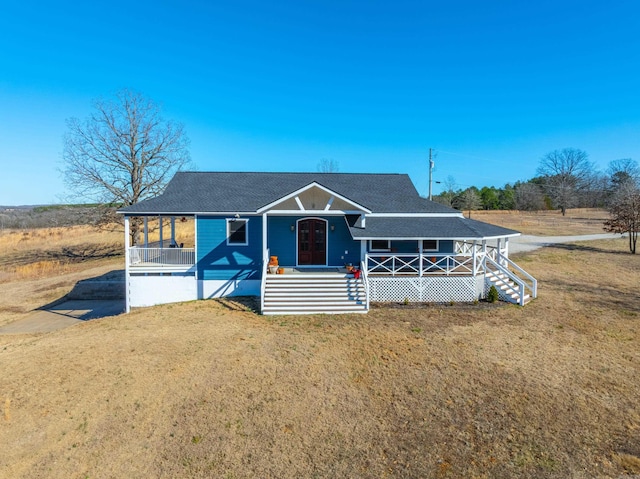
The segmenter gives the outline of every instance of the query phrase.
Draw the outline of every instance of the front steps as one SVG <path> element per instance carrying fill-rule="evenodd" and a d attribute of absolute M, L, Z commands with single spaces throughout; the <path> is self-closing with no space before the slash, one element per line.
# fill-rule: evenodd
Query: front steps
<path fill-rule="evenodd" d="M 338 273 L 308 273 L 303 274 L 268 274 L 266 278 L 263 313 L 267 315 L 284 314 L 331 314 L 354 313 L 366 313 L 366 292 L 362 279 L 354 279 L 352 274 Z"/>
<path fill-rule="evenodd" d="M 504 301 L 516 304 L 520 304 L 520 295 L 519 286 L 511 280 L 509 278 L 506 274 L 498 271 L 488 271 L 486 274 L 486 278 L 489 282 L 489 286 L 494 285 L 498 291 L 500 299 Z M 529 294 L 525 293 L 524 298 L 524 304 L 528 303 L 531 299 Z"/>

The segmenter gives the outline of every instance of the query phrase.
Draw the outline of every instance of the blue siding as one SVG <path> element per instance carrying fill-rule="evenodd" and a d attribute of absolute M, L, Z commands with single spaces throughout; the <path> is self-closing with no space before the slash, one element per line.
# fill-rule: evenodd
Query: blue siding
<path fill-rule="evenodd" d="M 198 278 L 206 280 L 229 280 L 260 279 L 262 256 L 262 217 L 242 217 L 248 220 L 248 245 L 244 246 L 237 245 L 227 246 L 226 227 L 226 217 L 197 217 L 197 262 Z"/>
<path fill-rule="evenodd" d="M 346 263 L 359 264 L 360 258 L 360 242 L 352 239 L 343 216 L 313 216 L 313 218 L 321 218 L 327 220 L 327 265 L 332 266 L 342 266 Z M 291 225 L 296 225 L 297 220 L 307 218 L 307 216 L 274 216 L 268 218 L 268 246 L 270 250 L 270 255 L 278 256 L 279 265 L 292 266 L 297 264 L 297 231 L 291 232 Z M 331 224 L 336 228 L 331 232 Z"/>

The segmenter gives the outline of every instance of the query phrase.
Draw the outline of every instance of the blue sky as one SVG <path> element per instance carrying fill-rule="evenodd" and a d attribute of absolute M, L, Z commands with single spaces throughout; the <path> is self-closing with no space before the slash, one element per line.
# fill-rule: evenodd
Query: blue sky
<path fill-rule="evenodd" d="M 381 1 L 152 1 L 24 2 L 4 2 L 0 22 L 0 204 L 39 204 L 63 201 L 66 190 L 59 173 L 66 118 L 88 116 L 92 100 L 124 87 L 134 89 L 163 104 L 165 117 L 182 122 L 191 140 L 191 157 L 199 170 L 266 171 L 315 171 L 322 158 L 335 159 L 342 172 L 408 172 L 422 195 L 428 191 L 428 148 L 437 150 L 435 181 L 453 176 L 460 187 L 495 185 L 531 178 L 543 154 L 564 147 L 581 148 L 601 170 L 613 159 L 640 157 L 640 2 L 634 1 Z"/>

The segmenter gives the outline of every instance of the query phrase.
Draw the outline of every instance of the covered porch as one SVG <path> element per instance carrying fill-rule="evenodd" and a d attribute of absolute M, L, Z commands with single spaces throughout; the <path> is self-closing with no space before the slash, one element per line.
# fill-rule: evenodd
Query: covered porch
<path fill-rule="evenodd" d="M 126 266 L 130 273 L 186 273 L 194 270 L 196 262 L 194 231 L 194 218 L 182 215 L 155 215 L 141 217 L 125 216 L 125 244 Z M 132 244 L 132 222 L 137 222 L 134 228 L 140 228 L 137 244 Z"/>

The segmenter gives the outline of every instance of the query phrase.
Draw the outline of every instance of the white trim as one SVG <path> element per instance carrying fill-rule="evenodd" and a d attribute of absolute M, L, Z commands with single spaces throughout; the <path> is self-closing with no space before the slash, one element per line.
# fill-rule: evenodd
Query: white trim
<path fill-rule="evenodd" d="M 302 203 L 298 195 L 297 194 L 294 198 L 296 203 L 301 211 L 305 211 L 304 205 Z"/>
<path fill-rule="evenodd" d="M 413 217 L 411 218 L 420 217 L 456 217 L 465 218 L 462 213 L 369 213 L 368 216 L 371 217 Z"/>
<path fill-rule="evenodd" d="M 130 306 L 131 302 L 130 293 L 129 270 L 130 256 L 130 218 L 126 216 L 124 218 L 124 232 L 125 236 L 124 240 L 125 250 L 125 312 L 128 313 L 130 312 Z"/>
<path fill-rule="evenodd" d="M 369 240 L 369 251 L 372 252 L 390 252 L 391 250 L 391 240 L 387 239 L 372 239 L 374 240 Z M 387 243 L 387 248 L 383 249 L 379 249 L 379 248 L 374 249 L 372 243 L 374 241 L 386 241 Z"/>
<path fill-rule="evenodd" d="M 198 262 L 198 216 L 194 214 L 194 249 L 195 271 L 195 279 L 198 280 L 198 270 L 197 266 Z"/>
<path fill-rule="evenodd" d="M 248 246 L 249 242 L 249 218 L 225 218 L 226 222 L 226 246 Z M 229 224 L 238 222 L 245 222 L 245 242 L 242 243 L 238 242 L 230 242 L 230 238 L 231 234 Z"/>
<path fill-rule="evenodd" d="M 324 211 L 329 211 L 331 207 L 334 200 L 335 200 L 335 196 L 333 195 L 332 194 L 328 201 L 326 207 L 325 205 Z"/>
<path fill-rule="evenodd" d="M 501 238 L 515 237 L 521 235 L 521 233 L 517 233 L 515 234 L 481 237 L 412 237 L 372 237 L 368 236 L 366 237 L 362 236 L 353 237 L 354 240 L 364 240 L 368 241 L 373 240 L 383 240 L 387 239 L 393 241 L 413 241 L 425 239 L 435 239 L 441 241 L 466 241 L 489 240 Z"/>
<path fill-rule="evenodd" d="M 347 198 L 325 187 L 314 181 L 306 186 L 295 191 L 258 209 L 257 214 L 271 209 L 275 206 L 284 202 L 289 199 L 293 198 L 310 189 L 315 187 L 351 205 L 352 205 L 360 211 L 364 211 L 367 213 L 371 213 L 371 211 L 363 206 L 358 204 Z"/>
<path fill-rule="evenodd" d="M 296 267 L 328 267 L 329 236 L 329 222 L 327 219 L 319 217 L 304 217 L 296 220 L 295 227 L 295 233 L 296 255 L 295 257 Z M 299 230 L 298 223 L 301 221 L 309 220 L 311 219 L 316 220 L 320 220 L 325 222 L 325 264 L 301 265 L 299 263 L 299 236 L 298 238 Z"/>

